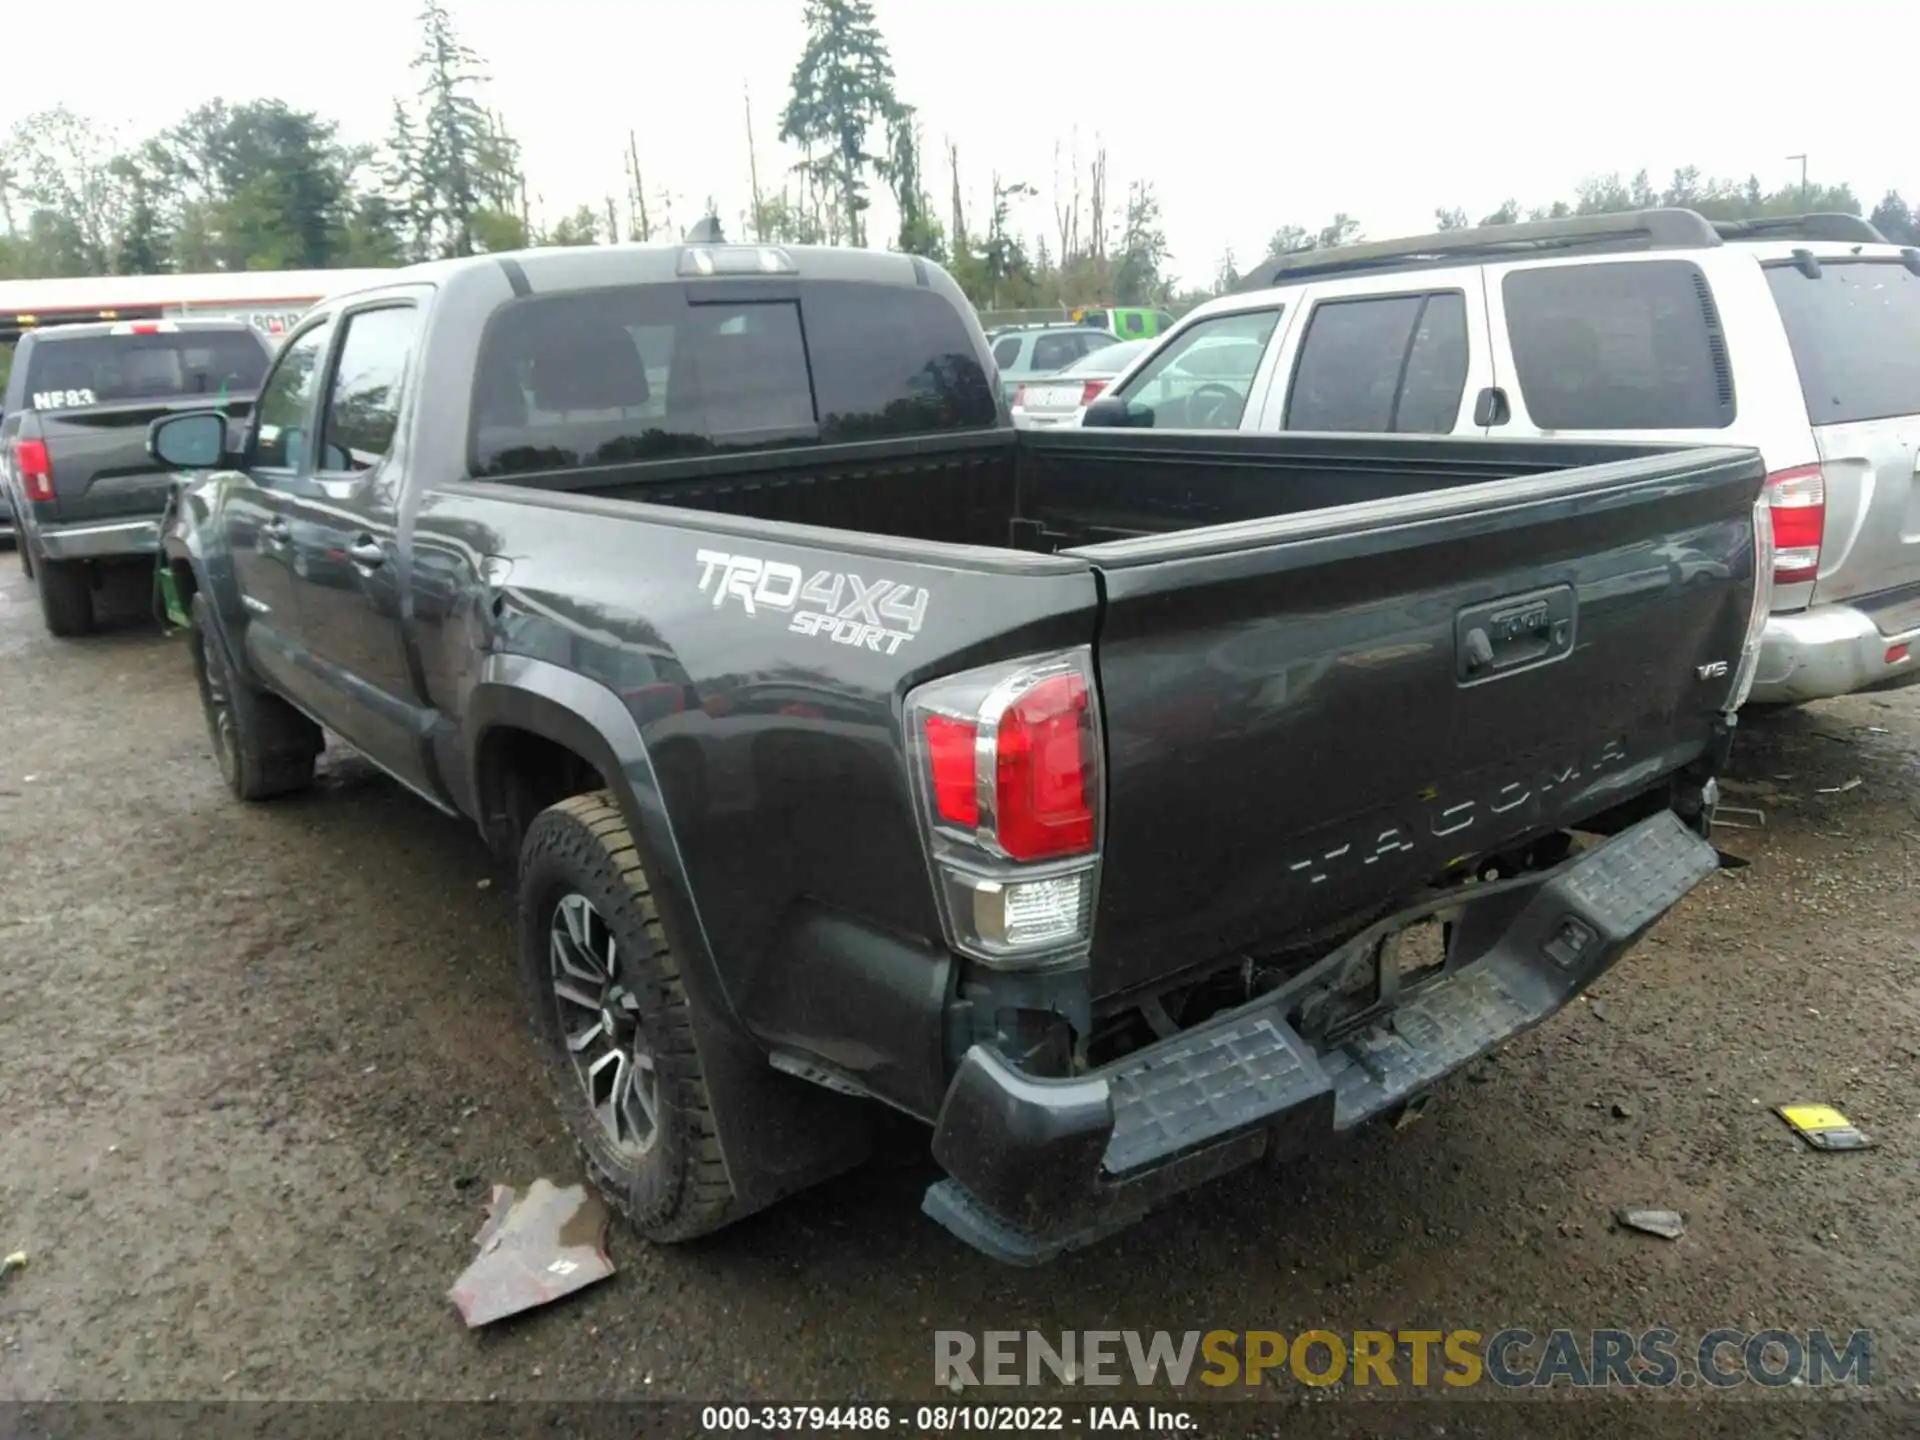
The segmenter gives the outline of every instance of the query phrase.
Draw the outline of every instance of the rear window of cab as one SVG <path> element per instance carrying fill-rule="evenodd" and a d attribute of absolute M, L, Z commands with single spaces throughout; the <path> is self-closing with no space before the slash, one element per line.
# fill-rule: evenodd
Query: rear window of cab
<path fill-rule="evenodd" d="M 646 284 L 509 301 L 490 321 L 480 346 L 470 446 L 472 474 L 482 478 L 694 456 L 733 450 L 882 439 L 991 427 L 997 423 L 997 396 L 966 324 L 950 303 L 932 291 L 824 280 L 801 285 L 795 298 L 701 300 L 679 285 Z"/>

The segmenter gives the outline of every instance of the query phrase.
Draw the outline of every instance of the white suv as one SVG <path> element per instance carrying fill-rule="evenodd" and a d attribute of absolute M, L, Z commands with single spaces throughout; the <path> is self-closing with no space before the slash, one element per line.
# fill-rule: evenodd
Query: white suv
<path fill-rule="evenodd" d="M 1527 436 L 1728 444 L 1757 448 L 1767 465 L 1776 545 L 1773 610 L 1751 696 L 1753 703 L 1794 703 L 1920 680 L 1920 462 L 1920 249 L 1895 247 L 1858 216 L 1820 215 L 1715 224 L 1688 210 L 1659 210 L 1476 229 L 1294 254 L 1263 262 L 1236 292 L 1200 306 L 1113 383 L 1082 423 L 1187 429 Z M 1216 338 L 1236 338 L 1242 365 L 1197 387 L 1162 383 L 1189 349 Z"/>

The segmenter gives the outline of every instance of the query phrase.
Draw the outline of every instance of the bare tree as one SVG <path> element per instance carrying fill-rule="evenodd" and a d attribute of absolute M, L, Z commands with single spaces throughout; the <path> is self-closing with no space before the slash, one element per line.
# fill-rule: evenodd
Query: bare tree
<path fill-rule="evenodd" d="M 967 234 L 964 205 L 957 156 L 957 144 L 950 139 L 946 142 L 951 179 L 951 227 L 953 253 L 956 257 L 966 252 Z"/>
<path fill-rule="evenodd" d="M 1096 138 L 1096 153 L 1090 169 L 1088 251 L 1097 261 L 1106 259 L 1107 243 L 1105 209 L 1108 166 L 1106 147 Z"/>
<path fill-rule="evenodd" d="M 1053 171 L 1053 210 L 1059 238 L 1059 254 L 1061 265 L 1071 258 L 1071 240 L 1072 216 L 1068 207 L 1067 192 L 1062 188 L 1060 168 L 1061 143 L 1056 138 Z M 1043 250 L 1039 257 L 1044 271 L 1048 257 Z"/>
<path fill-rule="evenodd" d="M 756 242 L 764 241 L 762 216 L 763 212 L 763 200 L 758 178 L 757 160 L 752 119 L 750 90 L 743 88 L 750 178 L 752 233 Z"/>
<path fill-rule="evenodd" d="M 630 127 L 628 141 L 628 173 L 630 220 L 629 233 L 642 242 L 652 241 L 653 231 L 649 215 L 645 188 L 637 151 L 637 141 L 634 132 Z"/>

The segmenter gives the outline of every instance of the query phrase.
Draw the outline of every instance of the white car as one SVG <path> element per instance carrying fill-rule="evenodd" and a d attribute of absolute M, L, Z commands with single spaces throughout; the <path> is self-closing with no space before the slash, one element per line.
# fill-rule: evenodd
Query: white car
<path fill-rule="evenodd" d="M 1019 428 L 1052 428 L 1077 426 L 1086 406 L 1099 397 L 1111 381 L 1157 342 L 1151 339 L 1118 342 L 1094 351 L 1049 376 L 1021 383 L 1014 391 L 1011 406 L 1013 423 Z"/>
<path fill-rule="evenodd" d="M 1195 309 L 1110 386 L 1084 424 L 1186 429 L 1618 440 L 1750 447 L 1764 456 L 1773 541 L 1771 614 L 1750 696 L 1756 704 L 1795 703 L 1920 681 L 1920 308 L 1920 248 L 1895 246 L 1857 215 L 1815 215 L 1717 223 L 1680 208 L 1453 231 L 1281 256 L 1258 265 L 1239 290 Z M 1188 383 L 1202 344 L 1224 341 L 1208 380 Z"/>

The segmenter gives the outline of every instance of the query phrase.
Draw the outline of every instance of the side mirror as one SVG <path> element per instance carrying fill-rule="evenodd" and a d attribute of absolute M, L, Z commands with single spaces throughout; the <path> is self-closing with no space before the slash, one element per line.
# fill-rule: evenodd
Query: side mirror
<path fill-rule="evenodd" d="M 1116 397 L 1101 397 L 1086 408 L 1081 423 L 1082 428 L 1128 428 L 1143 424 L 1151 426 L 1150 414 L 1143 411 L 1137 416 L 1126 400 Z"/>
<path fill-rule="evenodd" d="M 217 467 L 228 452 L 226 417 L 219 412 L 201 411 L 163 417 L 150 423 L 147 438 L 147 451 L 154 460 L 166 466 L 179 469 L 202 470 Z"/>

